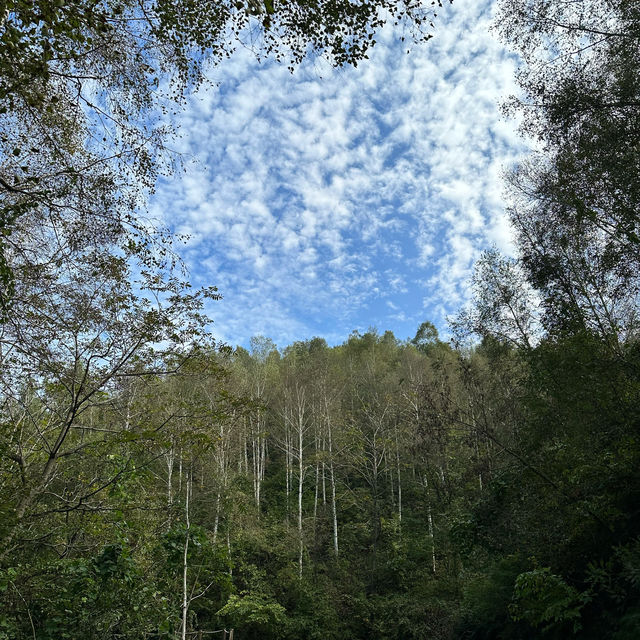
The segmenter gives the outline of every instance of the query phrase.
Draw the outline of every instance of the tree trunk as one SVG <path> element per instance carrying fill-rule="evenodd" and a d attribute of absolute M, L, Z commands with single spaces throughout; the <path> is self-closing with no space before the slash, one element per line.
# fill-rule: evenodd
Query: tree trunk
<path fill-rule="evenodd" d="M 184 547 L 183 560 L 182 591 L 182 622 L 181 639 L 186 640 L 187 625 L 187 621 L 189 602 L 187 584 L 188 562 L 188 555 L 190 531 L 190 516 L 189 512 L 190 502 L 190 497 L 192 485 L 192 477 L 190 471 L 187 475 L 186 484 L 185 513 L 185 518 L 186 530 Z"/>
<path fill-rule="evenodd" d="M 298 526 L 299 548 L 299 557 L 298 561 L 299 569 L 299 578 L 302 579 L 303 561 L 303 534 L 302 511 L 303 477 L 303 413 L 300 412 L 300 408 L 299 406 L 298 425 L 298 452 L 299 456 L 298 463 L 299 478 L 298 487 Z"/>
<path fill-rule="evenodd" d="M 428 480 L 426 476 L 424 476 L 424 486 L 427 492 L 427 508 L 428 528 L 429 536 L 431 541 L 432 561 L 432 568 L 434 575 L 436 572 L 436 556 L 433 521 L 431 506 L 431 500 L 429 495 L 428 484 Z"/>
<path fill-rule="evenodd" d="M 331 420 L 327 412 L 327 426 L 328 436 L 329 458 L 329 468 L 331 495 L 332 523 L 333 525 L 333 544 L 335 557 L 338 558 L 339 552 L 338 525 L 337 518 L 336 495 L 336 490 L 334 470 L 333 450 L 332 431 Z"/>
<path fill-rule="evenodd" d="M 216 497 L 216 502 L 214 522 L 213 533 L 213 543 L 215 546 L 218 532 L 219 523 L 220 511 L 221 491 L 222 490 L 218 489 Z"/>
<path fill-rule="evenodd" d="M 401 525 L 402 519 L 402 494 L 401 473 L 401 469 L 399 452 L 398 439 L 398 432 L 396 424 L 395 434 L 396 456 L 397 483 L 398 485 L 398 514 L 399 522 Z"/>
<path fill-rule="evenodd" d="M 175 449 L 173 441 L 166 457 L 167 469 L 168 469 L 167 484 L 167 506 L 171 508 L 173 501 L 173 493 L 172 480 L 174 463 L 175 453 Z"/>
<path fill-rule="evenodd" d="M 313 522 L 313 532 L 314 542 L 315 542 L 317 511 L 319 494 L 320 478 L 319 448 L 318 438 L 316 436 L 315 443 L 316 460 L 315 471 L 315 488 L 314 499 Z"/>
<path fill-rule="evenodd" d="M 289 525 L 289 511 L 291 487 L 291 476 L 290 478 L 292 462 L 291 461 L 291 450 L 289 428 L 288 422 L 285 415 L 285 459 L 286 497 L 286 517 L 287 529 Z"/>

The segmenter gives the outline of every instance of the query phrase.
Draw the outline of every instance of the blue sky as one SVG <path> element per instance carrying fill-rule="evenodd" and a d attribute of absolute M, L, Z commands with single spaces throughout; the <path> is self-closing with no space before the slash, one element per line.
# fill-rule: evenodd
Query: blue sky
<path fill-rule="evenodd" d="M 512 123 L 500 115 L 499 100 L 516 91 L 513 78 L 516 62 L 491 35 L 492 2 L 458 0 L 439 11 L 434 39 L 407 52 L 397 33 L 385 28 L 367 60 L 355 69 L 333 69 L 323 60 L 309 60 L 292 75 L 281 65 L 256 61 L 245 49 L 209 72 L 212 82 L 193 95 L 176 121 L 182 135 L 175 143 L 185 159 L 186 171 L 160 183 L 151 203 L 151 215 L 190 237 L 180 249 L 195 285 L 217 285 L 224 298 L 209 307 L 215 337 L 232 345 L 247 345 L 251 335 L 264 334 L 281 346 L 320 334 L 331 344 L 342 342 L 352 330 L 392 330 L 399 339 L 412 337 L 421 321 L 430 320 L 446 335 L 446 319 L 469 299 L 468 280 L 474 260 L 492 243 L 510 254 L 511 237 L 504 213 L 502 174 L 524 150 Z"/>

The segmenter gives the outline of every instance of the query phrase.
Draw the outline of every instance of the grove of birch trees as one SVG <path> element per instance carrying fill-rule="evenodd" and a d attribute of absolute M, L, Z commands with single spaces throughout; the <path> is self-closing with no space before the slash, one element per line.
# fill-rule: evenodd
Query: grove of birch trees
<path fill-rule="evenodd" d="M 233 638 L 239 640 L 637 639 L 640 635 L 640 160 L 640 4 L 627 0 L 514 0 L 499 2 L 495 30 L 520 58 L 519 93 L 505 109 L 520 115 L 522 131 L 535 150 L 507 174 L 508 210 L 517 247 L 510 258 L 489 247 L 476 262 L 468 304 L 449 323 L 446 341 L 427 318 L 407 340 L 372 328 L 331 346 L 320 336 L 282 346 L 257 335 L 246 348 L 217 345 L 203 307 L 219 297 L 215 287 L 193 290 L 167 231 L 145 216 L 145 203 L 158 175 L 174 169 L 161 109 L 182 108 L 187 93 L 200 84 L 207 64 L 221 64 L 240 45 L 294 67 L 309 52 L 323 53 L 336 66 L 362 61 L 385 20 L 403 25 L 418 40 L 429 40 L 435 6 L 406 2 L 142 2 L 18 0 L 1 4 L 0 40 L 0 640 Z"/>

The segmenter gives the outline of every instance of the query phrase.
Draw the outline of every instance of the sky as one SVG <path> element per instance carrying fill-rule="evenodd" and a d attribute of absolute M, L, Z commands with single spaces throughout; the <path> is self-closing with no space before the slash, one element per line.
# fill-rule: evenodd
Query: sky
<path fill-rule="evenodd" d="M 502 174 L 526 151 L 513 123 L 500 114 L 500 101 L 516 92 L 514 73 L 517 63 L 490 32 L 492 1 L 457 0 L 439 11 L 433 38 L 424 45 L 408 47 L 390 27 L 382 30 L 368 60 L 353 68 L 334 69 L 323 60 L 308 60 L 293 73 L 274 62 L 259 62 L 245 49 L 207 73 L 212 81 L 192 96 L 174 123 L 181 131 L 176 144 L 185 161 L 185 172 L 161 181 L 151 202 L 151 215 L 189 238 L 179 249 L 195 286 L 216 285 L 223 297 L 207 309 L 214 322 L 212 330 L 219 342 L 247 346 L 252 335 L 269 336 L 280 346 L 321 335 L 330 344 L 341 344 L 353 330 L 392 330 L 398 339 L 412 338 L 421 322 L 431 320 L 446 338 L 448 318 L 470 299 L 469 280 L 473 264 L 484 249 L 494 245 L 509 255 L 514 249 L 504 210 Z"/>

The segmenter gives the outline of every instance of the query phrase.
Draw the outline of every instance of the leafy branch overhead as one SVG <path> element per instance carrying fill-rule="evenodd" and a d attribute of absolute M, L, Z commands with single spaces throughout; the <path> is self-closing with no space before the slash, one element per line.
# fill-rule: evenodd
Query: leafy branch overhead
<path fill-rule="evenodd" d="M 13 292 L 13 272 L 17 255 L 25 252 L 24 226 L 42 226 L 48 216 L 67 221 L 76 235 L 67 241 L 82 244 L 93 232 L 108 234 L 113 242 L 142 248 L 150 242 L 166 246 L 166 234 L 152 232 L 148 224 L 140 224 L 138 213 L 160 172 L 171 172 L 176 158 L 165 145 L 176 132 L 166 125 L 165 113 L 179 107 L 187 93 L 199 86 L 208 65 L 222 62 L 239 47 L 252 49 L 258 58 L 270 57 L 294 67 L 307 55 L 325 55 L 334 65 L 357 64 L 375 43 L 375 33 L 388 21 L 401 26 L 421 42 L 431 38 L 434 7 L 409 0 L 380 0 L 375 3 L 345 0 L 320 0 L 288 2 L 273 0 L 145 0 L 141 2 L 130 0 L 13 0 L 0 2 L 0 260 L 0 301 L 5 308 Z"/>

